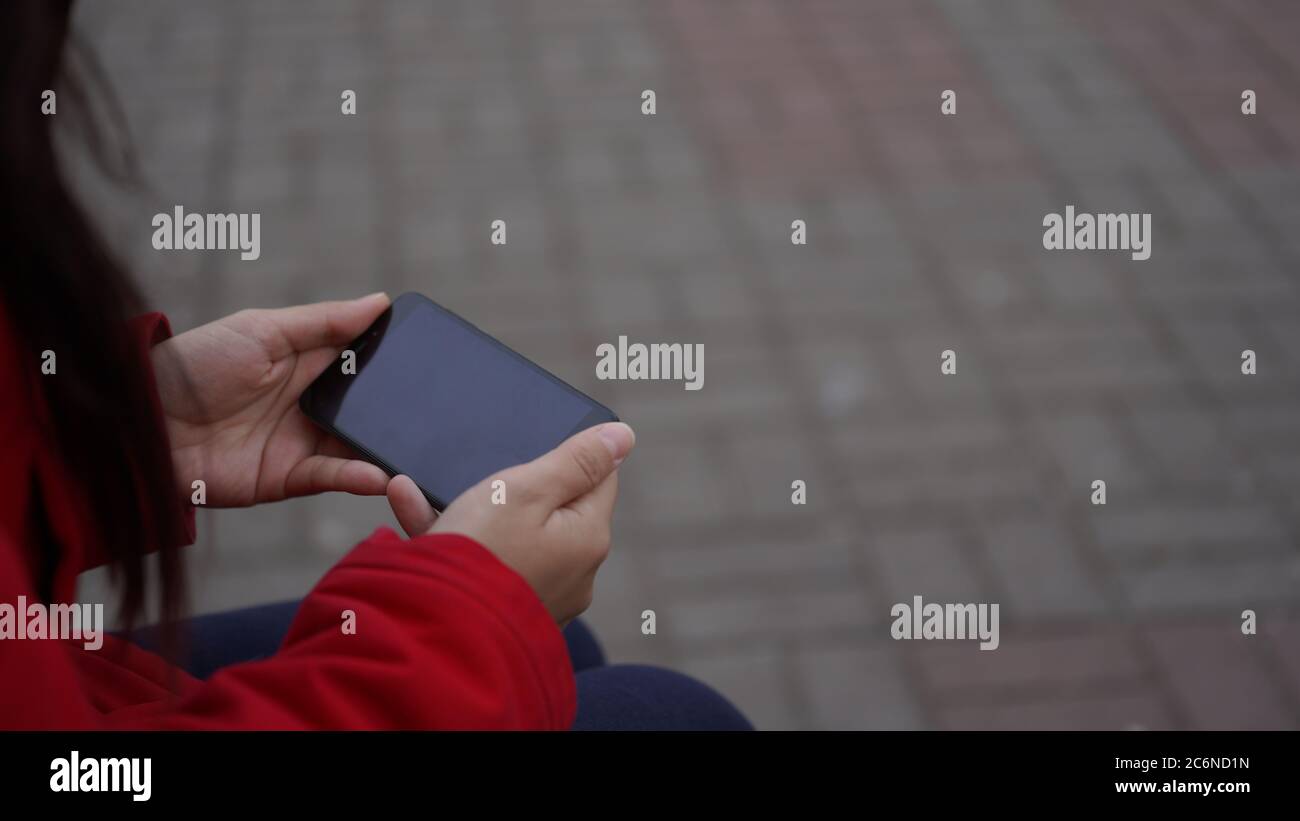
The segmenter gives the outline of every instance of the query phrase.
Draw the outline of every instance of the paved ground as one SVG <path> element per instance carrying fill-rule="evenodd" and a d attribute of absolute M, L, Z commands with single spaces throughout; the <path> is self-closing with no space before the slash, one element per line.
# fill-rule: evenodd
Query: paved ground
<path fill-rule="evenodd" d="M 81 21 L 123 103 L 151 188 L 132 194 L 98 190 L 105 226 L 180 329 L 241 308 L 416 288 L 433 295 L 615 408 L 639 430 L 640 447 L 625 469 L 615 546 L 589 617 L 615 658 L 671 664 L 717 684 L 766 728 L 1293 728 L 1300 724 L 1300 181 L 1300 6 L 1286 2 L 733 2 L 123 3 L 83 8 Z M 300 596 L 341 553 L 389 515 L 381 501 L 331 498 L 207 516 L 190 561 L 199 610 Z M 195 211 L 261 211 L 263 257 L 152 252 L 148 218 L 179 203 Z M 616 337 L 706 344 L 706 387 L 595 381 L 594 347 Z M 982 653 L 969 643 L 891 641 L 889 607 L 917 594 L 929 601 L 1001 603 L 1002 648 Z M 1153 257 L 1043 251 L 1042 216 L 1065 208 L 1153 213 Z M 508 246 L 489 245 L 490 220 L 508 220 Z M 808 221 L 809 245 L 790 245 L 790 220 Z M 939 115 L 941 90 L 958 91 L 958 115 Z M 358 91 L 358 116 L 338 112 L 343 88 Z M 1260 635 L 1239 632 L 1242 609 L 1258 611 Z M 657 610 L 659 634 L 641 636 L 639 613 Z M 1105 508 L 1088 503 L 1093 479 L 1109 483 Z M 939 374 L 943 349 L 958 352 L 958 375 Z M 1259 114 L 1240 114 L 1243 88 L 1257 91 Z M 1258 352 L 1258 375 L 1241 375 L 1242 349 Z M 790 505 L 792 480 L 807 481 L 808 505 Z M 658 114 L 641 116 L 640 93 L 656 89 Z"/>

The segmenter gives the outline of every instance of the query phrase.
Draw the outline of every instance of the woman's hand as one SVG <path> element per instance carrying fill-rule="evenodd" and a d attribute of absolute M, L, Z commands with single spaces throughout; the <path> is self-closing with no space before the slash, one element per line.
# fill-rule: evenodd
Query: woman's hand
<path fill-rule="evenodd" d="M 584 611 L 592 601 L 595 575 L 610 550 L 611 523 L 618 482 L 617 467 L 632 449 L 636 438 L 625 423 L 608 423 L 580 432 L 537 460 L 495 474 L 459 496 L 439 518 L 410 477 L 397 476 L 388 485 L 387 496 L 400 524 L 411 537 L 430 532 L 452 532 L 467 535 L 483 545 L 528 582 L 556 621 L 563 625 Z M 505 481 L 505 504 L 493 504 L 495 480 Z"/>
<path fill-rule="evenodd" d="M 152 348 L 152 360 L 171 445 L 179 493 L 188 501 L 194 479 L 206 482 L 206 505 L 234 507 L 329 491 L 375 496 L 384 493 L 389 479 L 379 467 L 355 458 L 351 450 L 303 417 L 296 404 L 301 393 L 325 368 L 340 361 L 340 352 L 389 306 L 389 296 L 381 293 L 350 301 L 319 303 L 274 310 L 248 309 L 176 336 Z"/>

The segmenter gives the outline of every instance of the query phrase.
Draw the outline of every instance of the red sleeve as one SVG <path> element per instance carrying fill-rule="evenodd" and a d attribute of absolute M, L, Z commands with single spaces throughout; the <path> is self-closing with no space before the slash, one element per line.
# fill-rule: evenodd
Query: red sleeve
<path fill-rule="evenodd" d="M 479 544 L 459 534 L 431 535 L 406 541 L 382 527 L 330 571 L 304 600 L 280 651 L 270 659 L 227 667 L 178 702 L 120 712 L 109 717 L 112 726 L 187 729 L 273 728 L 453 729 L 458 728 L 529 729 L 568 729 L 577 710 L 574 677 L 560 629 L 527 583 Z M 355 634 L 344 632 L 349 610 L 354 617 Z"/>
<path fill-rule="evenodd" d="M 407 541 L 382 527 L 334 567 L 304 600 L 281 649 L 271 658 L 225 668 L 204 683 L 183 677 L 183 694 L 111 711 L 96 686 L 112 666 L 120 676 L 123 659 L 50 640 L 0 641 L 0 678 L 10 683 L 0 704 L 0 727 L 89 727 L 111 729 L 568 729 L 577 710 L 574 677 L 561 631 L 527 583 L 476 541 L 454 534 L 430 535 Z M 14 549 L 0 537 L 0 601 L 17 602 L 25 576 Z M 135 649 L 128 657 L 132 677 L 175 681 L 176 674 L 155 657 Z M 343 631 L 348 610 L 355 615 L 355 634 Z M 73 653 L 82 653 L 85 663 L 74 663 Z"/>

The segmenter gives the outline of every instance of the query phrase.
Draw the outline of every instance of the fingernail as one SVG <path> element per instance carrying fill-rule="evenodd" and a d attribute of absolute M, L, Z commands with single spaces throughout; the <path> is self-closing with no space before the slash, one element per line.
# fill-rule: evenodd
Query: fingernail
<path fill-rule="evenodd" d="M 361 298 L 362 301 L 374 299 L 378 297 L 382 297 L 388 300 L 388 295 L 386 291 L 380 291 L 369 294 L 366 296 Z"/>
<path fill-rule="evenodd" d="M 635 436 L 631 428 L 626 424 L 619 422 L 602 425 L 598 432 L 600 437 L 612 456 L 616 466 L 624 460 L 632 448 L 635 442 Z"/>

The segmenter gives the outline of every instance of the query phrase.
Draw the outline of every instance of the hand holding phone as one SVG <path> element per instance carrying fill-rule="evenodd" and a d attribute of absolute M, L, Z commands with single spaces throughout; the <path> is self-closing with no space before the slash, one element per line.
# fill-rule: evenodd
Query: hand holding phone
<path fill-rule="evenodd" d="M 609 551 L 612 510 L 617 491 L 616 467 L 633 447 L 633 432 L 607 408 L 484 333 L 465 320 L 419 294 L 399 296 L 375 322 L 348 346 L 356 366 L 350 371 L 337 365 L 322 372 L 299 399 L 302 413 L 397 478 L 388 483 L 388 497 L 402 526 L 412 537 L 428 531 L 459 532 L 483 544 L 527 580 L 555 618 L 565 624 L 590 604 L 596 570 Z M 446 509 L 441 519 L 433 511 Z"/>
<path fill-rule="evenodd" d="M 482 544 L 527 581 L 559 624 L 564 625 L 591 604 L 596 572 L 609 553 L 612 514 L 618 486 L 617 468 L 636 442 L 631 428 L 621 423 L 608 423 L 580 432 L 537 460 L 501 471 L 463 494 L 439 517 L 411 478 L 399 475 L 388 486 L 388 500 L 407 534 L 415 537 L 426 532 L 451 532 L 466 535 Z M 503 481 L 507 504 L 492 504 L 495 480 Z"/>

